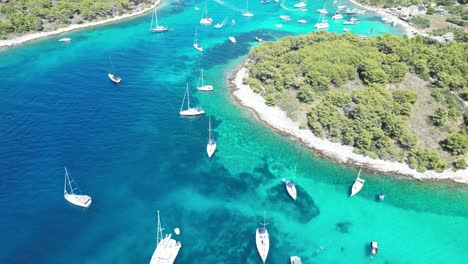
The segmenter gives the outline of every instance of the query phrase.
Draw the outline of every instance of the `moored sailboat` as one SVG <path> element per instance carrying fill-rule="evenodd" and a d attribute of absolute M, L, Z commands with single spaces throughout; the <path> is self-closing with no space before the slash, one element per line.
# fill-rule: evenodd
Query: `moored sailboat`
<path fill-rule="evenodd" d="M 247 17 L 253 17 L 254 15 L 253 13 L 248 11 L 248 0 L 246 0 L 246 9 L 242 14 L 242 16 Z"/>
<path fill-rule="evenodd" d="M 221 28 L 225 25 L 226 25 L 228 18 L 227 16 L 221 23 L 214 24 L 216 25 L 214 26 L 216 29 L 220 29 Z"/>
<path fill-rule="evenodd" d="M 159 25 L 158 20 L 157 11 L 157 7 L 155 7 L 153 12 L 150 27 L 150 32 L 157 33 L 165 32 L 168 31 L 168 27 L 166 26 Z M 153 28 L 153 19 L 155 21 L 155 25 Z"/>
<path fill-rule="evenodd" d="M 202 91 L 213 91 L 213 87 L 212 85 L 208 85 L 204 84 L 204 71 L 202 67 L 200 73 L 200 77 L 198 81 L 197 90 Z M 198 85 L 200 85 L 200 81 L 201 82 L 201 86 L 199 86 Z"/>
<path fill-rule="evenodd" d="M 261 227 L 256 229 L 256 244 L 257 250 L 264 264 L 266 260 L 269 252 L 270 243 L 269 240 L 269 236 L 268 232 L 266 228 L 267 223 L 265 221 L 265 215 L 264 218 L 264 222 L 260 224 L 264 227 Z"/>
<path fill-rule="evenodd" d="M 87 195 L 82 195 L 80 190 L 78 186 L 72 177 L 69 175 L 66 167 L 64 167 L 65 169 L 65 173 L 64 194 L 64 198 L 69 202 L 73 204 L 78 206 L 87 208 L 91 205 L 92 201 L 91 197 Z M 78 191 L 79 193 L 75 193 L 75 191 Z"/>
<path fill-rule="evenodd" d="M 363 187 L 365 183 L 365 180 L 361 178 L 360 177 L 362 166 L 359 171 L 358 175 L 355 181 L 352 186 L 350 196 L 351 197 L 358 193 Z"/>
<path fill-rule="evenodd" d="M 209 136 L 207 146 L 207 153 L 209 158 L 213 155 L 217 147 L 216 142 L 212 135 L 211 120 L 211 118 L 209 118 L 209 127 L 208 132 L 209 130 Z"/>
<path fill-rule="evenodd" d="M 182 116 L 195 116 L 204 114 L 204 110 L 200 107 L 192 108 L 190 106 L 190 97 L 188 87 L 188 83 L 187 85 L 184 96 L 179 113 Z M 185 98 L 187 98 L 187 109 L 183 110 L 184 102 L 185 102 Z"/>
<path fill-rule="evenodd" d="M 236 43 L 237 42 L 235 38 L 236 37 L 230 36 L 228 38 L 231 43 Z"/>
<path fill-rule="evenodd" d="M 290 259 L 290 264 L 302 264 L 301 258 L 297 256 L 291 256 Z"/>
<path fill-rule="evenodd" d="M 200 24 L 205 25 L 211 25 L 213 21 L 213 19 L 208 17 L 207 8 L 207 1 L 205 1 L 205 7 L 202 18 L 201 17 Z"/>
<path fill-rule="evenodd" d="M 119 84 L 121 82 L 122 78 L 116 75 L 115 73 L 113 64 L 109 54 L 109 56 L 108 57 L 110 65 L 110 71 L 108 73 L 108 78 L 113 82 L 116 84 Z"/>
<path fill-rule="evenodd" d="M 160 219 L 159 211 L 157 211 L 158 218 L 157 229 L 157 245 L 151 259 L 150 264 L 173 264 L 179 252 L 181 247 L 181 243 L 172 238 L 171 239 L 172 234 L 167 234 L 163 237 Z M 175 232 L 180 233 L 179 229 L 176 228 Z"/>
<path fill-rule="evenodd" d="M 203 47 L 198 43 L 198 39 L 197 37 L 198 33 L 197 32 L 197 28 L 195 34 L 194 38 L 193 47 L 197 50 L 201 52 L 203 51 Z"/>

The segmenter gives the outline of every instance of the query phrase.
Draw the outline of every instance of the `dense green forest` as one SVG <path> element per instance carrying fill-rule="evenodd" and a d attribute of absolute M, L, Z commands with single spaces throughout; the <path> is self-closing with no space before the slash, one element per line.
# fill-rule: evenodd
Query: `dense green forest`
<path fill-rule="evenodd" d="M 267 42 L 253 48 L 250 52 L 247 65 L 250 76 L 244 80 L 255 92 L 259 93 L 265 98 L 268 105 L 277 105 L 289 107 L 306 106 L 307 112 L 307 126 L 318 136 L 348 145 L 354 146 L 355 152 L 372 157 L 405 162 L 419 171 L 433 169 L 440 172 L 450 166 L 457 168 L 465 168 L 468 149 L 468 112 L 465 107 L 468 102 L 468 43 L 458 43 L 442 44 L 420 37 L 411 38 L 388 35 L 364 39 L 352 34 L 339 35 L 334 33 L 316 32 L 298 37 L 287 37 L 275 42 Z M 430 129 L 440 132 L 443 138 L 431 146 L 427 142 L 431 138 L 420 138 L 417 134 Z M 420 107 L 431 112 L 424 116 L 413 116 L 413 111 L 421 111 Z M 409 123 L 416 118 L 423 119 L 421 127 L 414 127 Z M 408 76 L 413 76 L 423 83 L 407 83 Z M 418 99 L 433 102 L 433 105 L 416 103 Z M 291 102 L 291 93 L 297 98 L 296 102 Z"/>
<path fill-rule="evenodd" d="M 87 21 L 91 21 L 125 13 L 141 5 L 148 5 L 155 2 L 155 0 L 7 0 L 5 1 L 0 1 L 0 38 L 5 39 L 10 34 L 47 30 L 70 24 L 78 24 Z"/>

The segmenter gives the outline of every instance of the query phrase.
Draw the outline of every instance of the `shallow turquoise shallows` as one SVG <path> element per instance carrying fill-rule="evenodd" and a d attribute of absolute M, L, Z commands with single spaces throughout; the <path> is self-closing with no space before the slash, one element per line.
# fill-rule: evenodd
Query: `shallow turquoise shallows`
<path fill-rule="evenodd" d="M 255 119 L 250 112 L 234 103 L 228 89 L 227 79 L 255 43 L 255 35 L 267 40 L 311 32 L 319 17 L 315 9 L 323 8 L 323 1 L 307 1 L 309 12 L 294 11 L 295 0 L 262 5 L 259 0 L 249 2 L 249 8 L 256 16 L 247 19 L 241 15 L 246 1 L 209 1 L 208 14 L 217 23 L 226 18 L 227 24 L 221 29 L 199 25 L 204 1 L 165 1 L 158 13 L 161 22 L 172 30 L 164 34 L 149 34 L 150 14 L 129 20 L 32 42 L 0 53 L 0 263 L 149 263 L 156 241 L 156 211 L 160 210 L 165 233 L 180 227 L 182 247 L 175 263 L 262 263 L 255 247 L 255 231 L 266 214 L 271 245 L 267 263 L 287 264 L 291 255 L 299 255 L 305 263 L 465 263 L 468 258 L 468 188 L 444 182 L 431 183 L 365 173 L 366 185 L 356 197 L 348 198 L 348 191 L 357 174 L 357 169 L 338 165 L 313 155 L 289 138 L 276 133 Z M 89 209 L 82 209 L 67 203 L 63 197 L 64 165 L 85 193 L 91 195 L 94 201 Z M 380 22 L 378 17 L 368 14 L 358 17 L 360 23 L 350 27 L 352 32 L 364 35 L 390 33 L 401 35 L 401 30 Z M 180 118 L 178 113 L 187 81 L 190 88 L 192 106 L 203 106 L 207 115 L 197 118 Z M 218 148 L 211 160 L 206 155 L 208 117 L 211 117 Z M 298 200 L 294 202 L 288 197 L 282 178 L 293 178 L 295 165 L 297 169 Z M 206 83 L 214 85 L 214 93 L 197 92 L 195 88 L 201 66 L 205 69 Z M 328 1 L 330 31 L 342 32 L 342 22 L 331 21 L 333 1 Z M 112 69 L 124 79 L 120 85 L 114 85 L 106 76 Z M 379 241 L 379 254 L 372 259 L 369 253 L 369 242 Z M 196 28 L 199 42 L 206 50 L 200 54 L 192 46 Z M 385 202 L 377 202 L 375 198 L 379 192 L 386 192 Z M 292 21 L 288 23 L 279 21 L 279 15 L 291 15 Z M 70 43 L 57 42 L 64 35 L 73 38 Z M 302 26 L 294 21 L 306 18 L 310 22 Z M 228 36 L 234 36 L 238 43 L 230 44 Z"/>

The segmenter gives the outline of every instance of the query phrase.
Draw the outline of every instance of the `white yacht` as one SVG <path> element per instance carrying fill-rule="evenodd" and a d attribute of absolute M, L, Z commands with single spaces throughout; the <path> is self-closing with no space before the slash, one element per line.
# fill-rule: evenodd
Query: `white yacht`
<path fill-rule="evenodd" d="M 314 27 L 318 29 L 324 29 L 329 28 L 329 25 L 327 20 L 322 20 L 322 22 L 315 24 Z"/>
<path fill-rule="evenodd" d="M 163 237 L 160 221 L 159 211 L 157 211 L 158 218 L 157 229 L 157 245 L 151 259 L 150 264 L 173 264 L 178 254 L 181 247 L 181 243 L 172 238 L 171 239 L 172 234 L 167 234 Z M 180 233 L 179 229 L 176 227 L 176 232 Z"/>
<path fill-rule="evenodd" d="M 219 29 L 222 28 L 225 24 L 226 26 L 226 24 L 228 17 L 227 17 L 220 23 L 215 24 L 215 26 L 213 26 L 217 29 Z"/>
<path fill-rule="evenodd" d="M 202 91 L 213 91 L 213 87 L 212 85 L 208 85 L 204 84 L 204 72 L 202 67 L 201 70 L 200 75 L 197 86 L 197 90 Z M 201 86 L 199 86 L 200 84 L 201 82 Z"/>
<path fill-rule="evenodd" d="M 253 17 L 254 15 L 253 13 L 248 11 L 248 0 L 246 0 L 246 9 L 242 14 L 242 16 L 247 17 Z"/>
<path fill-rule="evenodd" d="M 301 19 L 297 21 L 299 24 L 306 24 L 307 22 L 307 20 L 303 19 Z"/>
<path fill-rule="evenodd" d="M 296 200 L 297 196 L 296 186 L 295 185 L 294 181 L 290 180 L 286 181 L 285 182 L 285 186 L 288 193 L 293 200 Z"/>
<path fill-rule="evenodd" d="M 358 23 L 356 18 L 352 17 L 352 18 L 348 20 L 343 22 L 343 24 L 348 25 L 354 25 Z"/>
<path fill-rule="evenodd" d="M 58 40 L 60 42 L 70 42 L 71 40 L 71 38 L 67 37 L 65 37 Z"/>
<path fill-rule="evenodd" d="M 212 135 L 211 122 L 211 118 L 209 118 L 209 136 L 207 146 L 207 153 L 209 158 L 213 155 L 217 147 L 216 142 Z"/>
<path fill-rule="evenodd" d="M 122 79 L 118 76 L 112 73 L 108 73 L 108 76 L 111 81 L 117 84 L 119 84 L 120 83 Z"/>
<path fill-rule="evenodd" d="M 327 9 L 323 8 L 323 9 L 316 10 L 321 14 L 324 15 L 328 13 Z"/>
<path fill-rule="evenodd" d="M 78 186 L 72 177 L 69 175 L 66 167 L 64 167 L 65 169 L 65 173 L 64 194 L 64 198 L 69 202 L 73 204 L 78 206 L 87 208 L 91 205 L 92 201 L 91 197 L 87 195 L 82 195 L 80 190 Z M 78 194 L 74 192 L 78 190 Z"/>
<path fill-rule="evenodd" d="M 263 39 L 257 36 L 255 36 L 255 40 L 258 42 L 262 42 L 263 40 Z"/>
<path fill-rule="evenodd" d="M 231 43 L 236 43 L 236 41 L 235 37 L 231 36 L 230 35 L 229 40 Z"/>
<path fill-rule="evenodd" d="M 301 2 L 299 3 L 294 5 L 294 7 L 298 8 L 302 8 L 308 5 L 304 3 L 306 2 Z"/>
<path fill-rule="evenodd" d="M 202 18 L 201 17 L 200 24 L 205 25 L 211 25 L 213 21 L 213 19 L 208 17 L 207 10 L 207 1 L 205 1 L 205 7 Z"/>
<path fill-rule="evenodd" d="M 334 20 L 338 20 L 343 19 L 343 18 L 342 14 L 341 14 L 337 12 L 338 13 L 334 13 L 336 14 L 332 16 L 333 21 Z"/>
<path fill-rule="evenodd" d="M 290 264 L 302 264 L 301 258 L 297 256 L 291 256 L 290 259 Z"/>
<path fill-rule="evenodd" d="M 265 221 L 265 216 L 264 218 L 264 222 L 260 224 L 264 227 L 261 227 L 256 229 L 256 246 L 259 254 L 264 264 L 266 260 L 269 252 L 270 243 L 269 240 L 269 236 L 268 232 L 266 228 L 267 223 Z"/>
<path fill-rule="evenodd" d="M 343 32 L 349 32 L 351 30 L 348 28 L 343 28 Z"/>
<path fill-rule="evenodd" d="M 157 7 L 155 7 L 153 12 L 150 27 L 150 32 L 159 33 L 165 32 L 168 31 L 168 27 L 166 26 L 159 25 L 158 20 L 157 11 Z M 155 21 L 155 24 L 153 28 L 153 25 L 153 21 Z"/>
<path fill-rule="evenodd" d="M 204 110 L 200 107 L 192 108 L 190 106 L 190 97 L 188 87 L 188 83 L 187 85 L 182 103 L 181 107 L 179 112 L 181 116 L 195 116 L 204 114 Z M 185 98 L 187 98 L 187 109 L 183 110 L 184 102 L 185 102 Z"/>
<path fill-rule="evenodd" d="M 197 50 L 201 52 L 203 51 L 203 47 L 198 43 L 197 32 L 197 28 L 195 34 L 194 38 L 193 47 Z"/>
<path fill-rule="evenodd" d="M 280 15 L 280 19 L 282 20 L 289 21 L 291 20 L 291 17 L 287 15 Z"/>
<path fill-rule="evenodd" d="M 361 178 L 360 177 L 362 166 L 359 171 L 358 175 L 355 181 L 352 186 L 351 191 L 350 197 L 351 197 L 358 193 L 363 187 L 365 183 L 365 180 Z"/>

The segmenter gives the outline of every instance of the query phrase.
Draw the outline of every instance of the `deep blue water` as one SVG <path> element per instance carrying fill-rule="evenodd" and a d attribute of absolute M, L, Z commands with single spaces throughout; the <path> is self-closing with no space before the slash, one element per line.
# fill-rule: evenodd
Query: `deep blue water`
<path fill-rule="evenodd" d="M 161 216 L 167 231 L 177 226 L 183 230 L 180 239 L 183 245 L 176 263 L 261 263 L 255 248 L 255 230 L 265 210 L 272 244 L 267 263 L 287 263 L 289 255 L 300 255 L 305 263 L 461 263 L 468 258 L 466 247 L 468 238 L 468 191 L 466 187 L 443 183 L 424 183 L 366 174 L 367 184 L 358 197 L 347 199 L 347 191 L 356 174 L 356 169 L 337 165 L 312 155 L 288 138 L 275 133 L 254 119 L 251 113 L 232 102 L 227 86 L 227 78 L 248 52 L 256 35 L 270 41 L 283 36 L 307 33 L 312 30 L 323 2 L 309 3 L 309 13 L 288 11 L 273 4 L 262 5 L 257 1 L 250 1 L 249 6 L 256 16 L 248 20 L 240 15 L 245 2 L 230 1 L 208 1 L 209 14 L 218 22 L 226 17 L 237 22 L 220 30 L 198 25 L 201 11 L 194 11 L 194 4 L 203 9 L 203 1 L 166 1 L 159 11 L 160 19 L 172 29 L 166 35 L 148 33 L 150 14 L 114 24 L 69 33 L 71 43 L 57 43 L 58 36 L 36 41 L 0 53 L 0 213 L 0 263 L 148 263 L 155 246 L 156 210 L 161 210 Z M 93 205 L 87 210 L 69 205 L 63 198 L 63 165 L 74 176 L 83 192 L 93 197 Z M 207 114 L 199 118 L 180 118 L 178 113 L 187 81 L 191 87 L 192 105 L 202 105 Z M 400 34 L 400 30 L 381 23 L 369 14 L 359 18 L 362 22 L 351 30 L 365 35 L 373 27 L 374 34 L 391 33 Z M 281 179 L 292 175 L 297 163 L 298 200 L 294 203 L 287 197 Z M 206 156 L 208 116 L 211 116 L 218 149 L 211 161 Z M 216 87 L 213 93 L 197 93 L 195 87 L 200 67 L 205 68 L 205 79 Z M 295 20 L 306 16 L 310 22 L 305 27 L 290 21 L 280 30 L 275 28 L 280 14 L 290 14 Z M 381 247 L 378 258 L 371 260 L 367 252 L 369 240 L 379 240 Z M 111 57 L 114 70 L 124 79 L 119 86 L 107 80 Z M 197 27 L 199 42 L 206 48 L 202 54 L 194 50 L 191 44 Z M 381 204 L 375 202 L 374 195 L 384 190 L 388 198 Z M 331 31 L 341 32 L 341 23 L 331 21 Z M 233 45 L 226 38 L 233 34 L 239 42 Z M 286 1 L 283 6 L 292 7 L 295 1 Z"/>

